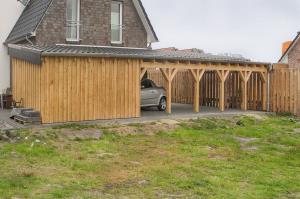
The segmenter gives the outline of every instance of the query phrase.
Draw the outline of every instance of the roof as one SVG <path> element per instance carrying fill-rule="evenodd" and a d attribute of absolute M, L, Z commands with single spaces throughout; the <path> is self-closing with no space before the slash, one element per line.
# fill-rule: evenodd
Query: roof
<path fill-rule="evenodd" d="M 23 40 L 27 37 L 35 36 L 35 32 L 51 4 L 53 0 L 30 0 L 29 2 L 23 11 L 17 22 L 10 33 L 5 42 L 6 43 L 15 43 L 21 40 Z M 137 10 L 139 16 L 144 26 L 148 36 L 147 37 L 148 42 L 159 42 L 156 34 L 141 1 L 142 0 L 132 0 Z"/>
<path fill-rule="evenodd" d="M 157 42 L 159 41 L 157 36 L 152 25 L 147 13 L 141 1 L 142 0 L 133 0 L 133 2 L 141 19 L 144 26 L 147 32 L 148 38 L 147 37 L 148 42 Z"/>
<path fill-rule="evenodd" d="M 134 58 L 147 60 L 182 61 L 212 62 L 250 64 L 260 64 L 267 65 L 270 63 L 255 62 L 251 62 L 251 60 L 240 57 L 235 57 L 220 55 L 215 55 L 206 53 L 202 53 L 186 51 L 166 51 L 154 50 L 142 48 L 131 48 L 117 47 L 95 46 L 71 45 L 38 46 L 26 45 L 21 45 L 9 44 L 9 54 L 14 57 L 15 57 L 39 64 L 41 63 L 41 57 L 44 56 L 72 57 L 100 57 L 123 58 Z"/>
<path fill-rule="evenodd" d="M 18 20 L 7 38 L 5 42 L 6 43 L 14 43 L 20 40 L 24 40 L 27 37 L 34 36 L 34 33 L 42 20 L 47 10 L 51 4 L 53 0 L 30 0 L 26 7 L 24 9 Z"/>
<path fill-rule="evenodd" d="M 279 60 L 278 62 L 282 62 L 283 59 L 284 61 L 284 59 L 290 52 L 294 47 L 300 38 L 300 32 L 298 32 L 297 35 L 289 47 L 282 56 Z"/>

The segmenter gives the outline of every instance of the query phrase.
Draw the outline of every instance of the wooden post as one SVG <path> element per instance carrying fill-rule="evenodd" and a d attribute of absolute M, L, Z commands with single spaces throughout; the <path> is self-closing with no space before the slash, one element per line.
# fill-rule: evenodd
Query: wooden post
<path fill-rule="evenodd" d="M 242 105 L 241 109 L 245 111 L 247 111 L 248 107 L 248 96 L 247 89 L 248 81 L 252 73 L 251 71 L 239 71 L 240 76 L 242 80 Z"/>
<path fill-rule="evenodd" d="M 262 109 L 263 111 L 267 111 L 267 72 L 260 72 L 260 74 L 262 82 Z"/>
<path fill-rule="evenodd" d="M 228 76 L 230 71 L 228 70 L 218 70 L 216 71 L 218 76 L 218 77 L 220 81 L 219 83 L 220 89 L 220 97 L 219 108 L 221 112 L 224 112 L 225 110 L 225 82 Z"/>
<path fill-rule="evenodd" d="M 205 72 L 205 70 L 195 69 L 191 69 L 188 71 L 190 71 L 194 79 L 194 111 L 198 113 L 199 111 L 199 107 L 200 101 L 199 103 L 200 97 L 200 82 Z"/>
<path fill-rule="evenodd" d="M 160 71 L 162 72 L 163 76 L 167 83 L 166 82 L 166 87 L 167 103 L 167 110 L 166 108 L 167 113 L 171 114 L 172 110 L 171 108 L 172 100 L 172 81 L 177 73 L 178 70 L 175 68 L 176 69 L 168 68 L 161 68 Z"/>

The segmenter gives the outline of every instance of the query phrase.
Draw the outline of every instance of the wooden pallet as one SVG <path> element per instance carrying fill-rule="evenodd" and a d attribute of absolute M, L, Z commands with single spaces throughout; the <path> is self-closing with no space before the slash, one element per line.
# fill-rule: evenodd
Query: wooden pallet
<path fill-rule="evenodd" d="M 15 118 L 14 116 L 14 121 L 20 124 L 24 125 L 28 125 L 41 124 L 41 122 L 40 118 L 38 119 L 39 118 L 35 118 L 39 120 L 35 120 L 32 118 L 28 118 L 17 116 Z"/>

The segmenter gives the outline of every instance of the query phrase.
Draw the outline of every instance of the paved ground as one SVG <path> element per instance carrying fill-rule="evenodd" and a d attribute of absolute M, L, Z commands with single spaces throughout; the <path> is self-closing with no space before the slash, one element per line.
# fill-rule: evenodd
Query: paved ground
<path fill-rule="evenodd" d="M 15 121 L 10 119 L 9 117 L 11 110 L 2 110 L 0 107 L 0 130 L 7 129 L 23 128 L 24 126 L 15 122 Z"/>
<path fill-rule="evenodd" d="M 256 111 L 244 111 L 237 109 L 226 109 L 225 112 L 220 112 L 218 108 L 208 107 L 200 107 L 200 112 L 196 114 L 193 110 L 193 105 L 179 104 L 172 104 L 172 114 L 168 114 L 164 112 L 158 112 L 156 108 L 152 108 L 149 110 L 142 111 L 142 116 L 141 118 L 137 118 L 137 120 L 146 121 L 165 119 L 191 119 L 205 117 L 227 116 L 231 116 L 247 114 L 266 114 L 266 112 Z"/>
<path fill-rule="evenodd" d="M 166 119 L 176 120 L 177 119 L 194 119 L 202 117 L 219 117 L 240 115 L 247 114 L 266 114 L 265 112 L 253 111 L 244 111 L 233 109 L 229 109 L 222 113 L 217 108 L 205 107 L 200 107 L 200 113 L 193 113 L 193 105 L 179 104 L 172 104 L 172 114 L 168 114 L 164 112 L 157 111 L 156 107 L 146 110 L 142 110 L 142 118 L 122 119 L 110 120 L 88 121 L 83 123 L 92 124 L 119 124 L 138 123 L 149 122 Z M 23 128 L 25 127 L 17 123 L 10 119 L 9 120 L 9 116 L 10 110 L 0 110 L 0 129 Z M 35 127 L 50 126 L 48 125 L 33 126 Z M 25 126 L 28 127 L 34 127 L 32 126 Z"/>

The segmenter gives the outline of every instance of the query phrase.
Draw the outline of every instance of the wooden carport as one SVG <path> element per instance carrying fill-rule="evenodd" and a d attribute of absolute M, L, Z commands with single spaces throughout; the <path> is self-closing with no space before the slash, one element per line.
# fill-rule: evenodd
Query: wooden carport
<path fill-rule="evenodd" d="M 242 81 L 242 104 L 241 109 L 245 111 L 247 110 L 247 99 L 248 91 L 247 87 L 249 79 L 252 73 L 257 73 L 261 76 L 262 84 L 261 88 L 262 90 L 262 110 L 267 111 L 267 92 L 268 70 L 268 64 L 264 63 L 256 63 L 252 62 L 246 63 L 240 63 L 232 62 L 234 63 L 215 62 L 207 62 L 181 61 L 153 60 L 144 60 L 141 65 L 141 71 L 140 78 L 142 79 L 147 71 L 147 70 L 152 69 L 159 69 L 161 72 L 166 82 L 167 98 L 167 112 L 170 113 L 173 111 L 171 106 L 172 102 L 171 95 L 172 97 L 172 82 L 178 71 L 183 70 L 188 70 L 191 74 L 193 78 L 194 90 L 194 111 L 199 113 L 200 109 L 199 105 L 200 93 L 200 82 L 203 76 L 206 71 L 215 71 L 218 77 L 219 81 L 219 89 L 220 101 L 219 108 L 222 113 L 225 109 L 224 103 L 225 95 L 225 82 L 230 72 L 238 72 L 239 75 Z"/>
<path fill-rule="evenodd" d="M 224 102 L 225 82 L 231 72 L 238 73 L 243 83 L 243 100 L 242 109 L 247 111 L 247 86 L 249 78 L 253 73 L 259 73 L 263 82 L 262 86 L 263 110 L 266 110 L 267 90 L 267 80 L 268 64 L 252 62 L 243 58 L 234 58 L 226 56 L 217 56 L 202 54 L 165 53 L 160 51 L 148 49 L 125 48 L 93 46 L 59 45 L 45 47 L 21 45 L 9 45 L 9 53 L 12 59 L 12 84 L 13 96 L 16 101 L 22 101 L 25 108 L 32 108 L 41 113 L 43 123 L 65 122 L 108 119 L 132 118 L 141 116 L 140 109 L 140 80 L 149 69 L 159 69 L 166 82 L 167 98 L 167 112 L 172 113 L 172 82 L 182 70 L 188 70 L 192 79 L 186 86 L 194 87 L 194 111 L 199 113 L 199 99 L 201 88 L 201 81 L 207 72 L 215 71 L 218 77 L 219 107 L 221 111 L 225 110 Z"/>

